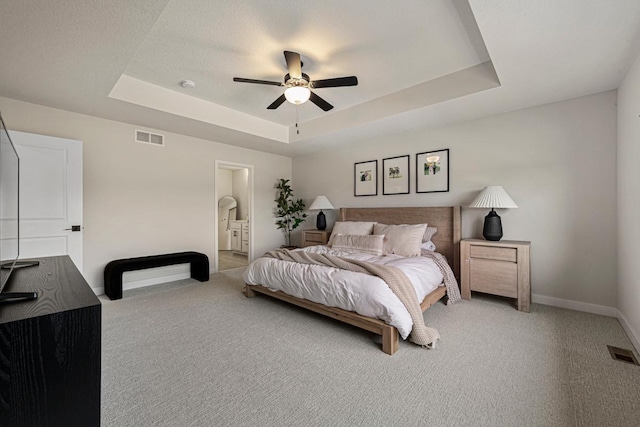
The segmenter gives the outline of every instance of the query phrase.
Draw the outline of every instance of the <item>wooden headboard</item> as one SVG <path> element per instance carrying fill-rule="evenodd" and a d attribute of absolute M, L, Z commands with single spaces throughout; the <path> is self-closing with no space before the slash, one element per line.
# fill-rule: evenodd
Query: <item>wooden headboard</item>
<path fill-rule="evenodd" d="M 386 224 L 417 224 L 426 223 L 430 226 L 439 229 L 432 240 L 436 247 L 436 251 L 444 255 L 447 259 L 456 277 L 460 278 L 460 262 L 459 245 L 461 237 L 461 224 L 460 206 L 451 207 L 404 207 L 382 208 L 341 208 L 339 221 L 373 221 Z"/>

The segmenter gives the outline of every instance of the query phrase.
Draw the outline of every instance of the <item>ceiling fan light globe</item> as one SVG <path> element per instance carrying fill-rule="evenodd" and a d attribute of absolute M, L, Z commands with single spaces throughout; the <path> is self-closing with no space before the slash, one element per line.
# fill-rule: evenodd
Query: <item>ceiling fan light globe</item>
<path fill-rule="evenodd" d="M 306 87 L 294 86 L 296 87 L 290 87 L 285 90 L 285 96 L 287 100 L 291 103 L 298 105 L 303 103 L 309 100 L 310 94 L 310 90 Z"/>

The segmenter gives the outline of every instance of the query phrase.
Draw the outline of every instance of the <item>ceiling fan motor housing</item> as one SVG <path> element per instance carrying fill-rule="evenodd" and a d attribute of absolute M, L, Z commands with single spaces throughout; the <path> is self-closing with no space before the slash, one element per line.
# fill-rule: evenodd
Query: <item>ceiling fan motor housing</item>
<path fill-rule="evenodd" d="M 299 87 L 297 86 L 307 87 L 309 86 L 310 78 L 307 74 L 303 73 L 301 73 L 302 78 L 298 79 L 294 78 L 291 78 L 289 73 L 287 73 L 284 77 L 284 82 L 285 86 L 290 87 Z"/>

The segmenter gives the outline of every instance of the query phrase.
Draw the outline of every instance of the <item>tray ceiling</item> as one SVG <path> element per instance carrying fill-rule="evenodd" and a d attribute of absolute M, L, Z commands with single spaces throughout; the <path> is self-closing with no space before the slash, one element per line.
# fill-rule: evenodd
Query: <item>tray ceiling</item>
<path fill-rule="evenodd" d="M 532 2 L 525 0 L 407 0 L 401 3 L 368 0 L 307 2 L 285 0 L 265 1 L 155 0 L 95 0 L 84 2 L 61 0 L 57 2 L 9 2 L 0 18 L 0 47 L 4 55 L 0 67 L 0 96 L 291 156 L 311 150 L 325 143 L 347 143 L 376 135 L 457 122 L 616 88 L 637 51 L 640 22 L 640 1 L 619 0 L 614 7 L 606 0 L 560 0 L 553 2 Z M 303 71 L 315 79 L 357 75 L 359 86 L 315 90 L 336 108 L 326 113 L 310 102 L 297 107 L 285 102 L 277 111 L 265 108 L 282 93 L 283 88 L 232 82 L 233 77 L 281 81 L 286 71 L 283 50 L 300 52 L 304 64 Z M 184 79 L 196 81 L 196 88 L 186 89 L 178 84 Z M 294 125 L 298 119 L 301 132 L 297 135 Z"/>

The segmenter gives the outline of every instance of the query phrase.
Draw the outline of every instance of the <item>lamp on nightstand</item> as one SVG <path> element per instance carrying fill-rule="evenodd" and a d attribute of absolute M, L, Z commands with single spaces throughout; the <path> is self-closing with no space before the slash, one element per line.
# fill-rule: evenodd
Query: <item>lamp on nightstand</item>
<path fill-rule="evenodd" d="M 486 186 L 468 207 L 474 208 L 491 208 L 491 210 L 484 220 L 483 235 L 486 240 L 493 241 L 499 241 L 503 236 L 500 216 L 494 210 L 494 208 L 518 208 L 515 203 L 501 186 Z"/>
<path fill-rule="evenodd" d="M 317 196 L 311 205 L 309 210 L 320 210 L 317 216 L 317 220 L 316 227 L 319 230 L 326 230 L 326 218 L 322 210 L 325 209 L 330 210 L 335 209 L 326 196 Z"/>

